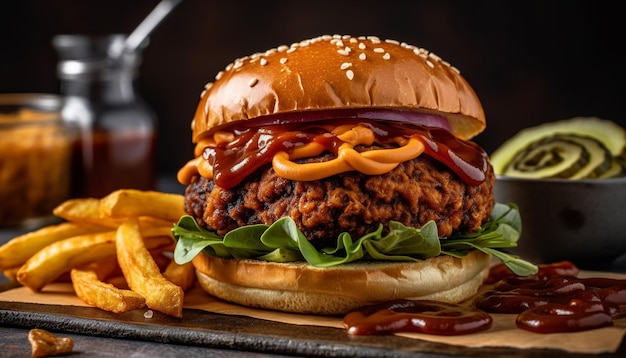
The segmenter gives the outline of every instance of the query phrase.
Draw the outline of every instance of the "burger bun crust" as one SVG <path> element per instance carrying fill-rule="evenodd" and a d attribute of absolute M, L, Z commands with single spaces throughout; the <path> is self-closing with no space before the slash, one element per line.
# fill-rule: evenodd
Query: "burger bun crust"
<path fill-rule="evenodd" d="M 195 142 L 208 131 L 233 121 L 250 120 L 260 117 L 280 113 L 353 108 L 384 108 L 438 114 L 447 118 L 454 133 L 462 138 L 469 139 L 484 130 L 486 123 L 483 108 L 476 94 L 457 69 L 427 50 L 394 41 L 381 40 L 375 37 L 322 36 L 237 59 L 217 75 L 215 81 L 208 84 L 202 94 L 192 125 L 192 135 Z"/>
<path fill-rule="evenodd" d="M 291 263 L 278 263 L 244 259 L 227 259 L 201 254 L 194 259 L 199 285 L 212 296 L 245 306 L 287 312 L 328 315 L 342 315 L 365 305 L 397 299 L 429 299 L 452 303 L 458 303 L 475 295 L 488 272 L 491 256 L 474 249 L 464 257 L 460 258 L 444 255 L 418 262 L 357 262 L 326 268 L 316 268 L 303 262 Z"/>

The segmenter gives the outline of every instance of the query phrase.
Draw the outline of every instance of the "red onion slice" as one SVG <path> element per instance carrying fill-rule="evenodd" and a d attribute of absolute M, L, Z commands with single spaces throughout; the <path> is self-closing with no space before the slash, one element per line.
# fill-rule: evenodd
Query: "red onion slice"
<path fill-rule="evenodd" d="M 247 127 L 258 127 L 272 125 L 305 123 L 317 121 L 340 119 L 360 119 L 381 120 L 398 122 L 421 126 L 441 128 L 451 131 L 452 129 L 450 123 L 445 117 L 435 114 L 383 108 L 348 108 L 344 109 L 338 109 L 292 112 L 286 112 L 258 117 L 248 120 L 234 121 L 215 128 L 210 132 L 236 127 L 240 125 Z"/>

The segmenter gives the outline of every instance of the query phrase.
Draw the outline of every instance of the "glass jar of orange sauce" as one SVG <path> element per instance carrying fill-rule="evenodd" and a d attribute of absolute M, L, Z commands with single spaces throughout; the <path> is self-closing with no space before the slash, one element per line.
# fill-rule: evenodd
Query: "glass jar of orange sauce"
<path fill-rule="evenodd" d="M 60 117 L 61 97 L 53 94 L 27 93 L 2 93 L 0 97 L 0 229 L 30 229 L 55 222 L 52 212 L 53 208 L 69 198 L 71 164 L 75 132 L 70 126 L 66 126 Z"/>

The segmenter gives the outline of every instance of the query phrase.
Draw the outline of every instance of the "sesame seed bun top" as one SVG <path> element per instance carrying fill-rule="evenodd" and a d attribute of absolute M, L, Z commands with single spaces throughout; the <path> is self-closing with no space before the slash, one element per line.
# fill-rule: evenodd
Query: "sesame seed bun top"
<path fill-rule="evenodd" d="M 355 37 L 334 35 L 318 37 L 237 59 L 217 75 L 214 82 L 208 84 L 203 92 L 192 124 L 193 140 L 197 141 L 204 133 L 218 126 L 238 120 L 249 120 L 262 116 L 280 113 L 347 108 L 388 108 L 438 114 L 447 118 L 454 133 L 463 138 L 468 139 L 480 133 L 486 126 L 484 111 L 476 94 L 457 69 L 427 50 L 390 40 L 381 40 L 375 37 Z"/>

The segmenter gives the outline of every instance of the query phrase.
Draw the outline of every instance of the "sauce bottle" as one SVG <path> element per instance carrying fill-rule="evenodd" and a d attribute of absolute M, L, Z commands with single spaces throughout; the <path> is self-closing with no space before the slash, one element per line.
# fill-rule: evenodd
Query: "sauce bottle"
<path fill-rule="evenodd" d="M 57 75 L 60 81 L 63 103 L 61 115 L 65 122 L 76 127 L 80 134 L 75 143 L 72 170 L 72 197 L 102 197 L 117 189 L 132 189 L 149 190 L 154 189 L 156 184 L 155 172 L 156 116 L 135 91 L 135 82 L 140 62 L 140 54 L 126 55 L 118 61 L 112 62 L 107 56 L 110 46 L 125 40 L 125 35 L 110 35 L 99 37 L 93 37 L 82 35 L 58 35 L 53 38 L 53 45 L 59 56 Z"/>

